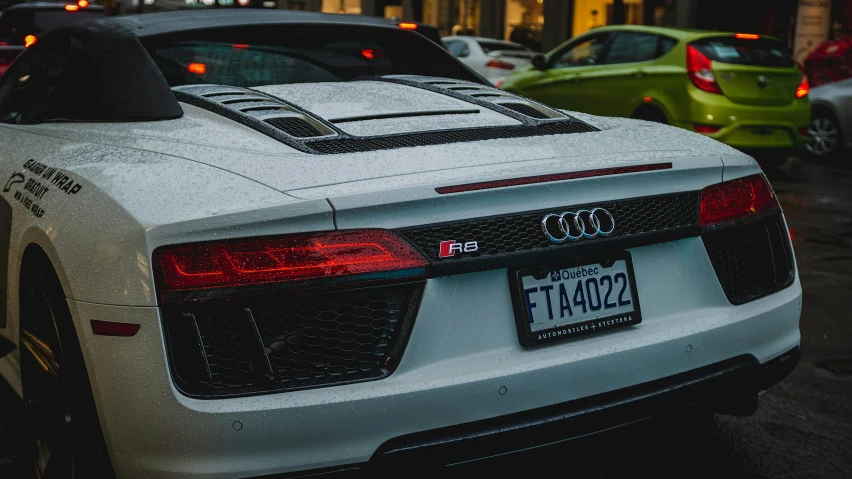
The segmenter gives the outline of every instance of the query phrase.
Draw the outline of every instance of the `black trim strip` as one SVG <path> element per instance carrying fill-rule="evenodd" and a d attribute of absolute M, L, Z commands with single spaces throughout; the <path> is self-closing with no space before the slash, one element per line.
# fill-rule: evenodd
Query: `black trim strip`
<path fill-rule="evenodd" d="M 700 236 L 700 228 L 696 225 L 691 225 L 658 232 L 644 233 L 623 237 L 601 238 L 590 241 L 580 242 L 511 254 L 488 257 L 480 257 L 462 258 L 447 262 L 432 262 L 429 272 L 429 278 L 506 268 L 519 268 L 535 264 L 541 264 L 573 258 L 599 255 L 643 246 Z"/>
<path fill-rule="evenodd" d="M 402 112 L 359 116 L 336 118 L 327 121 L 335 124 L 339 123 L 385 119 L 416 117 L 428 116 L 451 115 L 478 114 L 482 110 L 476 109 L 456 109 L 454 110 L 439 110 L 431 111 L 409 112 Z"/>

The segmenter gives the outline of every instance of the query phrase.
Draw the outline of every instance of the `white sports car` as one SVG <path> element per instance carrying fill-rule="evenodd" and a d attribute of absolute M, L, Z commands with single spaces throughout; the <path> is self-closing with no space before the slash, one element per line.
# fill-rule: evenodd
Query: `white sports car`
<path fill-rule="evenodd" d="M 39 475 L 143 478 L 187 477 L 224 478 L 391 468 L 423 463 L 453 465 L 567 439 L 677 410 L 746 415 L 754 412 L 759 394 L 789 374 L 799 359 L 801 290 L 786 224 L 775 195 L 753 159 L 699 134 L 653 123 L 566 113 L 496 89 L 424 37 L 377 19 L 292 12 L 219 10 L 104 18 L 53 32 L 25 51 L 0 80 L 0 247 L 9 252 L 0 259 L 0 372 L 16 394 L 2 411 L 9 416 L 21 397 L 33 442 L 32 462 Z"/>

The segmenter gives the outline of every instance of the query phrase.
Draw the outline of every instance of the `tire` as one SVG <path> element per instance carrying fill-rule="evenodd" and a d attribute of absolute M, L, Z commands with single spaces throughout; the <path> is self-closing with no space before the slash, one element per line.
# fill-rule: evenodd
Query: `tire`
<path fill-rule="evenodd" d="M 21 321 L 20 329 L 21 353 L 21 367 L 26 427 L 25 437 L 21 439 L 32 444 L 27 459 L 33 467 L 36 478 L 113 477 L 81 349 L 60 283 L 48 259 L 42 253 L 28 257 L 27 266 L 22 272 L 20 293 Z"/>
<path fill-rule="evenodd" d="M 669 124 L 665 115 L 659 108 L 652 106 L 642 106 L 636 110 L 632 116 L 632 118 L 664 124 Z"/>
<path fill-rule="evenodd" d="M 811 121 L 808 128 L 808 138 L 806 148 L 809 155 L 816 159 L 835 159 L 839 156 L 845 145 L 843 133 L 838 120 L 832 111 L 823 107 L 818 107 L 813 109 Z"/>

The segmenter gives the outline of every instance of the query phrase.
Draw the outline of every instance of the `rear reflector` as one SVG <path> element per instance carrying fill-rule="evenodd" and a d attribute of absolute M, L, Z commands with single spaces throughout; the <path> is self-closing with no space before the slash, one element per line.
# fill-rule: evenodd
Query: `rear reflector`
<path fill-rule="evenodd" d="M 491 60 L 484 66 L 489 67 L 496 68 L 500 69 L 511 70 L 515 68 L 514 64 L 504 61 L 494 59 L 496 60 Z"/>
<path fill-rule="evenodd" d="M 353 230 L 319 233 L 314 233 L 159 248 L 154 254 L 154 264 L 157 271 L 157 285 L 159 294 L 178 291 L 233 287 L 270 283 L 286 283 L 313 280 L 326 280 L 337 285 L 340 278 L 363 282 L 425 276 L 427 261 L 406 242 L 390 231 L 380 230 Z M 311 283 L 317 288 L 325 285 Z"/>
<path fill-rule="evenodd" d="M 780 207 L 776 197 L 764 175 L 758 174 L 710 186 L 701 191 L 699 214 L 699 223 L 701 227 L 735 224 L 755 220 L 779 211 Z"/>
<path fill-rule="evenodd" d="M 91 320 L 92 333 L 96 335 L 113 336 L 119 336 L 128 337 L 133 336 L 141 329 L 139 324 L 113 322 L 111 321 Z"/>
<path fill-rule="evenodd" d="M 443 187 L 436 188 L 436 192 L 440 194 L 448 194 L 479 190 L 541 183 L 585 178 L 652 171 L 672 168 L 672 163 L 659 163 L 655 164 L 639 165 L 633 166 L 587 170 L 573 172 L 544 175 L 474 183 Z"/>
<path fill-rule="evenodd" d="M 695 124 L 695 131 L 699 133 L 715 133 L 717 132 L 722 128 L 719 126 L 708 125 L 702 124 Z"/>
<path fill-rule="evenodd" d="M 800 128 L 797 130 L 799 135 L 807 137 L 809 134 L 809 128 L 807 127 L 803 127 L 805 128 Z"/>

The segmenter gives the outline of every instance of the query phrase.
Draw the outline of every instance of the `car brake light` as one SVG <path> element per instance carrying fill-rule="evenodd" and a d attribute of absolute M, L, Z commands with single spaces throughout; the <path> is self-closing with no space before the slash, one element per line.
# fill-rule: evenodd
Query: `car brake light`
<path fill-rule="evenodd" d="M 514 64 L 504 61 L 494 59 L 496 60 L 491 60 L 484 66 L 489 67 L 510 70 L 515 68 Z"/>
<path fill-rule="evenodd" d="M 160 248 L 154 254 L 154 264 L 157 269 L 159 294 L 178 291 L 233 287 L 271 283 L 288 283 L 312 280 L 328 280 L 335 285 L 341 282 L 369 282 L 425 276 L 428 263 L 413 247 L 392 232 L 383 230 L 354 230 L 288 235 L 284 236 Z M 328 284 L 312 285 L 317 288 Z"/>
<path fill-rule="evenodd" d="M 764 175 L 758 174 L 710 186 L 702 190 L 700 199 L 699 216 L 699 226 L 704 227 L 725 225 L 754 220 L 779 211 L 780 207 L 776 197 Z"/>
<path fill-rule="evenodd" d="M 695 124 L 695 131 L 699 133 L 715 133 L 717 132 L 722 128 L 719 126 L 708 125 L 702 124 Z"/>
<path fill-rule="evenodd" d="M 399 28 L 410 30 L 416 30 L 419 26 L 415 23 L 410 23 L 404 22 L 398 24 Z"/>
<path fill-rule="evenodd" d="M 77 5 L 81 8 L 86 8 L 89 4 L 88 0 L 78 0 Z"/>
<path fill-rule="evenodd" d="M 72 11 L 77 11 L 81 8 L 77 5 L 65 5 L 65 7 L 64 7 L 66 11 L 69 11 L 74 12 Z"/>
<path fill-rule="evenodd" d="M 698 49 L 691 45 L 687 45 L 687 72 L 690 79 L 695 86 L 702 90 L 712 93 L 719 94 L 723 93 L 715 79 L 712 69 L 712 64 L 709 58 L 702 54 Z"/>
<path fill-rule="evenodd" d="M 233 44 L 232 47 L 234 49 L 248 49 L 250 45 L 248 44 Z"/>
<path fill-rule="evenodd" d="M 199 75 L 203 75 L 206 74 L 206 64 L 202 63 L 190 63 L 187 67 L 188 71 L 195 74 Z"/>
<path fill-rule="evenodd" d="M 34 35 L 26 35 L 24 38 L 24 44 L 25 48 L 28 48 L 37 42 L 37 37 Z"/>
<path fill-rule="evenodd" d="M 800 83 L 796 89 L 795 94 L 796 98 L 803 98 L 809 94 L 809 85 L 808 80 L 806 75 L 803 75 Z"/>
<path fill-rule="evenodd" d="M 740 33 L 736 33 L 734 36 L 735 38 L 740 39 L 756 40 L 760 39 L 760 35 L 756 34 Z"/>
<path fill-rule="evenodd" d="M 360 53 L 365 58 L 369 60 L 373 60 L 375 57 L 375 51 L 372 49 L 362 49 Z"/>

